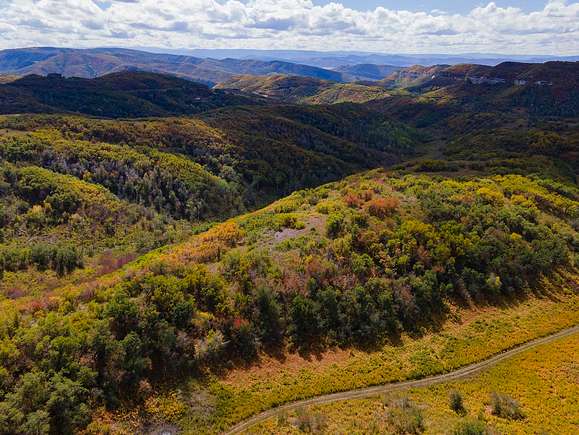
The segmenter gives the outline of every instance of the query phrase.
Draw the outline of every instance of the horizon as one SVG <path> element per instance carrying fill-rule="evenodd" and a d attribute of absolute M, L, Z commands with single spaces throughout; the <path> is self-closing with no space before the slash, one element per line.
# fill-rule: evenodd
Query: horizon
<path fill-rule="evenodd" d="M 340 55 L 367 55 L 411 57 L 426 56 L 434 57 L 439 56 L 453 58 L 461 57 L 486 58 L 508 58 L 512 57 L 519 58 L 542 58 L 546 59 L 559 58 L 572 58 L 579 57 L 579 50 L 571 54 L 565 54 L 561 55 L 553 54 L 529 53 L 472 52 L 459 52 L 455 53 L 445 52 L 388 52 L 356 50 L 349 50 L 297 49 L 292 48 L 282 49 L 233 48 L 178 47 L 172 48 L 127 46 L 101 45 L 86 47 L 65 46 L 51 45 L 33 45 L 31 46 L 21 46 L 9 48 L 0 48 L 0 52 L 12 50 L 50 49 L 67 50 L 129 50 L 149 53 L 154 54 L 169 54 L 182 55 L 177 52 L 194 52 L 198 51 L 217 52 L 235 52 L 278 53 L 294 53 L 317 54 L 329 55 L 333 54 Z"/>

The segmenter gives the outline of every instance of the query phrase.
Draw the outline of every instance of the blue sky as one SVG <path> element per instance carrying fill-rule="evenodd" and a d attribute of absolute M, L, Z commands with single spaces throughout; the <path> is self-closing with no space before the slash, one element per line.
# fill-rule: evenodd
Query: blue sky
<path fill-rule="evenodd" d="M 57 46 L 80 47 L 114 46 L 123 47 L 284 49 L 370 51 L 388 53 L 477 53 L 578 55 L 579 51 L 579 0 L 333 0 L 197 0 L 0 0 L 0 49 L 28 46 Z"/>

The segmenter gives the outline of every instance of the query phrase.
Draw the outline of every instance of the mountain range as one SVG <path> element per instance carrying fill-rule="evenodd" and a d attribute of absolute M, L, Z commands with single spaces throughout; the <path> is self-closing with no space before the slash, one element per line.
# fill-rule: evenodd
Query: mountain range
<path fill-rule="evenodd" d="M 389 65 L 397 67 L 406 67 L 419 64 L 424 65 L 447 64 L 451 65 L 468 63 L 480 64 L 494 66 L 507 61 L 518 62 L 541 63 L 549 61 L 579 61 L 579 55 L 574 56 L 540 55 L 516 55 L 468 53 L 462 54 L 391 54 L 353 51 L 321 51 L 299 50 L 261 50 L 239 49 L 161 49 L 148 47 L 145 51 L 156 53 L 166 53 L 199 57 L 203 58 L 207 57 L 217 59 L 229 58 L 240 59 L 251 59 L 264 61 L 279 60 L 325 68 L 335 69 L 339 67 L 360 64 Z"/>
<path fill-rule="evenodd" d="M 468 104 L 475 105 L 477 110 L 486 110 L 494 106 L 506 108 L 514 106 L 524 107 L 533 113 L 573 116 L 578 113 L 579 62 L 549 62 L 540 64 L 505 62 L 494 67 L 472 64 L 454 65 L 416 66 L 399 70 L 378 81 L 346 83 L 301 76 L 277 74 L 267 75 L 237 75 L 211 88 L 204 84 L 170 75 L 138 71 L 117 72 L 90 79 L 64 76 L 53 73 L 46 76 L 30 75 L 18 79 L 8 78 L 4 84 L 0 79 L 0 113 L 78 113 L 112 118 L 191 115 L 222 107 L 285 104 L 315 104 L 364 103 L 376 100 L 391 99 L 392 93 L 405 92 L 460 102 L 463 107 Z"/>
<path fill-rule="evenodd" d="M 0 74 L 24 75 L 33 74 L 43 75 L 55 73 L 68 77 L 92 78 L 112 73 L 130 70 L 138 70 L 169 74 L 209 84 L 213 84 L 227 80 L 238 74 L 254 74 L 259 75 L 275 73 L 289 74 L 338 81 L 344 80 L 341 73 L 316 67 L 275 60 L 269 61 L 233 59 L 229 58 L 223 59 L 199 58 L 182 55 L 158 54 L 126 49 L 104 48 L 80 50 L 76 49 L 42 47 L 0 51 Z"/>
<path fill-rule="evenodd" d="M 484 66 L 495 66 L 506 61 L 534 63 L 557 60 L 578 61 L 579 57 L 517 56 L 504 57 L 477 55 L 454 56 L 448 55 L 388 55 L 368 53 L 349 53 L 285 51 L 202 50 L 166 52 L 152 52 L 115 48 L 75 49 L 64 48 L 39 47 L 0 51 L 0 76 L 22 76 L 31 74 L 44 75 L 54 73 L 69 77 L 93 78 L 121 71 L 144 71 L 171 75 L 212 85 L 230 80 L 239 75 L 262 75 L 283 74 L 339 82 L 374 81 L 383 80 L 409 67 L 439 65 L 474 64 Z"/>

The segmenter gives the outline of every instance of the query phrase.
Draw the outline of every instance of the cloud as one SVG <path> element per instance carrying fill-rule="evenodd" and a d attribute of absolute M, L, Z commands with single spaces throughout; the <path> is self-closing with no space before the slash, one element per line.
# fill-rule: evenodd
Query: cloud
<path fill-rule="evenodd" d="M 387 9 L 382 6 L 367 12 L 346 7 L 338 1 L 320 6 L 310 0 L 5 0 L 0 0 L 0 48 L 36 45 L 54 45 L 80 47 L 115 45 L 130 46 L 164 46 L 170 48 L 284 48 L 402 52 L 434 52 L 443 48 L 447 52 L 474 51 L 532 53 L 552 53 L 555 46 L 559 54 L 577 54 L 579 47 L 579 2 L 547 1 L 543 9 L 529 12 L 513 7 L 500 7 L 492 2 L 474 9 L 467 14 L 452 14 L 438 10 L 419 12 Z"/>

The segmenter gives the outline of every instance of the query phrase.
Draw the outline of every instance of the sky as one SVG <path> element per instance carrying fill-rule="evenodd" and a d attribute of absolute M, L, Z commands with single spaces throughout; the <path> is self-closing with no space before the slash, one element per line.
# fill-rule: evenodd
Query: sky
<path fill-rule="evenodd" d="M 432 0 L 428 1 L 422 0 L 342 0 L 340 3 L 347 7 L 365 11 L 374 9 L 380 6 L 390 9 L 403 9 L 413 11 L 423 11 L 442 10 L 451 13 L 468 13 L 473 9 L 480 6 L 486 6 L 489 2 L 478 0 Z M 500 7 L 516 7 L 528 12 L 543 9 L 546 3 L 546 0 L 495 0 L 494 3 Z M 326 5 L 337 0 L 313 0 L 314 5 Z"/>
<path fill-rule="evenodd" d="M 0 0 L 0 49 L 30 46 L 90 47 L 105 46 L 111 47 L 209 48 L 293 49 L 369 51 L 387 53 L 483 53 L 579 55 L 579 0 L 496 0 L 492 2 L 481 0 L 168 0 Z"/>

